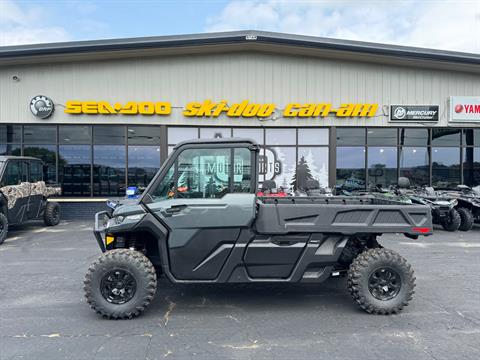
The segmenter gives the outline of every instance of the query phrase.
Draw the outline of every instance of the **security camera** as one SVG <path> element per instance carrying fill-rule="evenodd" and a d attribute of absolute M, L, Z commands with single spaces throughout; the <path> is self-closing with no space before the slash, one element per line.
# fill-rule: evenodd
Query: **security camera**
<path fill-rule="evenodd" d="M 21 79 L 16 75 L 15 75 L 11 78 L 15 81 L 19 81 Z"/>

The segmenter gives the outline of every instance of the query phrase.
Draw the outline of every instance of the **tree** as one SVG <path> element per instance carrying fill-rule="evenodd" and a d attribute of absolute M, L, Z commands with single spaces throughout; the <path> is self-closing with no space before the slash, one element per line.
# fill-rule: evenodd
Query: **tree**
<path fill-rule="evenodd" d="M 295 173 L 292 179 L 291 186 L 293 186 L 294 190 L 301 189 L 305 189 L 307 180 L 313 179 L 310 169 L 307 162 L 305 160 L 304 156 L 302 156 L 297 164 Z"/>

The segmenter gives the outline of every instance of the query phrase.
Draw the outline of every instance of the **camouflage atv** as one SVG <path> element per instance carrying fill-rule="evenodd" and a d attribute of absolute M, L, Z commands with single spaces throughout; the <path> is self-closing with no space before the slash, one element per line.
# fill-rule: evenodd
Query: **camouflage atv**
<path fill-rule="evenodd" d="M 58 224 L 60 220 L 60 208 L 58 203 L 47 201 L 47 198 L 53 195 L 60 194 L 60 187 L 55 187 L 47 186 L 43 180 L 43 165 L 40 159 L 29 157 L 7 156 L 0 156 L 0 244 L 5 241 L 8 231 L 9 225 L 16 224 L 20 224 L 28 220 L 43 218 L 45 225 L 49 226 L 53 226 Z"/>

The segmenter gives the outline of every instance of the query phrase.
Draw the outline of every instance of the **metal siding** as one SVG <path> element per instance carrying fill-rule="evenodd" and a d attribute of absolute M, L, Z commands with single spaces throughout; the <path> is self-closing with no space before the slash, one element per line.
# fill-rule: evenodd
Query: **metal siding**
<path fill-rule="evenodd" d="M 184 118 L 181 114 L 181 108 L 189 102 L 210 99 L 214 101 L 226 100 L 231 103 L 246 100 L 264 103 L 274 102 L 280 109 L 290 102 L 308 103 L 317 102 L 331 102 L 336 106 L 348 102 L 366 102 L 379 104 L 378 116 L 370 119 L 347 119 L 331 117 L 327 119 L 283 119 L 261 122 L 265 126 L 332 126 L 388 126 L 387 106 L 391 104 L 439 104 L 441 116 L 438 126 L 448 126 L 448 98 L 453 95 L 480 95 L 480 75 L 465 73 L 323 59 L 319 58 L 248 52 L 237 53 L 181 56 L 172 56 L 70 63 L 12 66 L 0 68 L 0 94 L 2 101 L 0 108 L 0 123 L 79 123 L 180 124 L 197 125 L 259 125 L 257 119 L 199 118 Z M 92 100 L 124 103 L 128 101 L 170 101 L 174 107 L 178 107 L 171 116 L 101 116 L 83 115 L 77 116 L 64 114 L 62 104 L 73 99 L 86 101 Z M 42 120 L 34 118 L 28 108 L 30 98 L 41 93 L 52 98 L 56 104 L 56 111 L 50 119 Z M 19 83 L 12 80 L 13 74 L 20 77 Z"/>

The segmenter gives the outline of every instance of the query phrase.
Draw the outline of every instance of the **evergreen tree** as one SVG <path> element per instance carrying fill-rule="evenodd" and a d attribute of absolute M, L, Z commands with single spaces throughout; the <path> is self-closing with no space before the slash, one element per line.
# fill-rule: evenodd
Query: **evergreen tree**
<path fill-rule="evenodd" d="M 297 164 L 295 173 L 292 179 L 291 186 L 295 189 L 293 190 L 301 189 L 305 189 L 307 179 L 308 180 L 313 179 L 310 169 L 307 162 L 305 160 L 304 156 L 302 156 Z"/>

